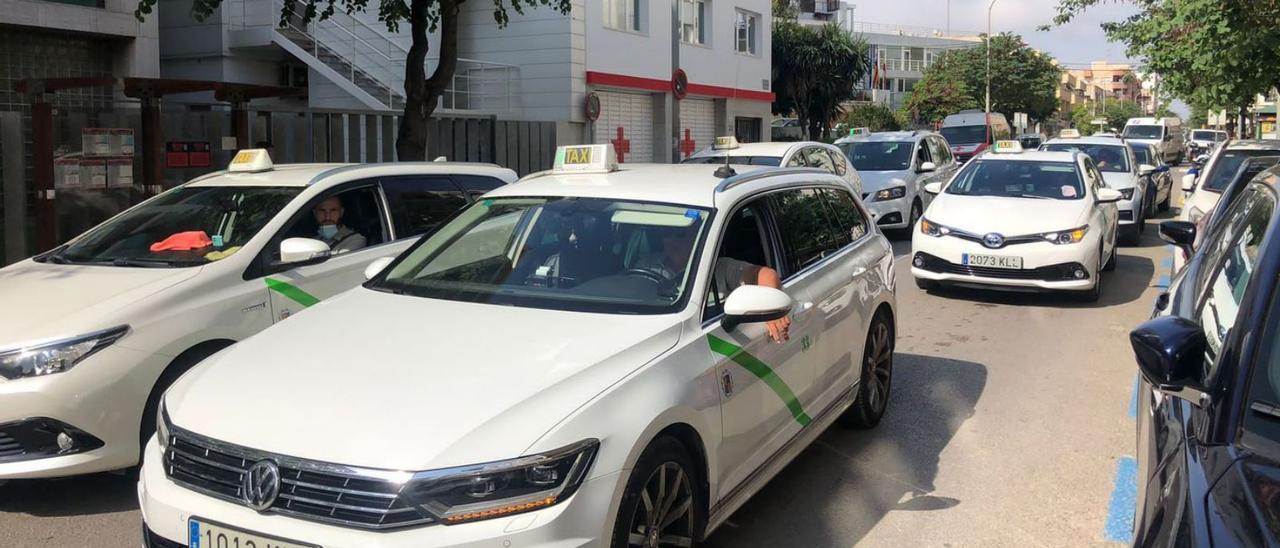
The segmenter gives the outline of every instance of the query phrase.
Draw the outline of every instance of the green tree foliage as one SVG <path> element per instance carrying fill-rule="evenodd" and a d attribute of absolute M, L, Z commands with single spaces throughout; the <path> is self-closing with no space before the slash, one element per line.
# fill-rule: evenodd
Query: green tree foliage
<path fill-rule="evenodd" d="M 798 18 L 799 8 L 794 0 L 772 0 L 772 15 L 775 20 L 783 19 L 788 20 L 794 20 Z"/>
<path fill-rule="evenodd" d="M 1102 130 L 1121 130 L 1129 118 L 1139 117 L 1143 116 L 1141 107 L 1135 102 L 1107 98 L 1101 106 L 1090 104 L 1077 104 L 1071 113 L 1073 126 L 1080 131 L 1082 135 L 1089 135 Z M 1098 125 L 1093 124 L 1094 119 L 1106 119 L 1106 127 L 1100 129 Z"/>
<path fill-rule="evenodd" d="M 1272 0 L 1134 0 L 1138 13 L 1122 21 L 1104 23 L 1102 27 L 1110 39 L 1124 43 L 1130 56 L 1142 58 L 1149 70 L 1162 76 L 1164 90 L 1194 105 L 1226 105 L 1243 113 L 1258 93 L 1265 93 L 1280 83 L 1280 3 Z M 1053 22 L 1059 25 L 1066 23 L 1102 0 L 1059 0 L 1058 13 Z"/>
<path fill-rule="evenodd" d="M 977 47 L 948 51 L 926 69 L 924 78 L 915 86 L 906 108 L 919 116 L 920 123 L 928 123 L 964 108 L 976 108 L 984 105 L 987 80 L 986 49 L 989 41 L 991 51 L 991 111 L 1003 113 L 1011 120 L 1015 112 L 1025 112 L 1032 120 L 1045 120 L 1057 110 L 1056 91 L 1060 80 L 1061 70 L 1048 55 L 1039 52 L 1027 45 L 1019 35 L 1002 32 Z"/>
<path fill-rule="evenodd" d="M 880 104 L 860 104 L 849 108 L 844 117 L 844 125 L 850 128 L 865 127 L 873 132 L 901 130 L 901 126 L 892 109 Z"/>
<path fill-rule="evenodd" d="M 379 18 L 391 33 L 399 32 L 400 24 L 408 22 L 412 42 L 406 58 L 405 105 L 396 144 L 398 158 L 402 161 L 425 161 L 427 138 L 426 124 L 452 80 L 457 68 L 460 9 L 468 0 L 373 0 Z M 370 8 L 370 0 L 284 0 L 280 16 L 280 26 L 299 22 L 323 21 L 341 10 L 348 14 L 365 11 Z M 509 10 L 522 15 L 527 7 L 549 6 L 561 13 L 569 13 L 572 0 L 492 0 L 494 20 L 502 28 L 509 22 Z M 203 21 L 217 10 L 223 0 L 192 0 L 191 13 L 196 20 Z M 439 32 L 439 62 L 430 75 L 426 75 L 426 64 L 429 47 L 428 34 Z M 153 11 L 158 0 L 140 0 L 134 14 L 140 21 Z"/>
<path fill-rule="evenodd" d="M 794 20 L 782 19 L 774 22 L 772 37 L 772 86 L 776 96 L 772 111 L 777 114 L 795 113 L 809 139 L 829 138 L 830 124 L 842 110 L 840 104 L 855 97 L 855 88 L 862 80 L 868 68 L 867 44 L 834 24 L 817 27 L 800 24 Z"/>

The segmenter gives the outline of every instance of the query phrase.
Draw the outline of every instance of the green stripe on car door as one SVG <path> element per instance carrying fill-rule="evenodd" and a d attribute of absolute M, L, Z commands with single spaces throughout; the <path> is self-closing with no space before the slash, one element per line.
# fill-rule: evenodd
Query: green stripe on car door
<path fill-rule="evenodd" d="M 784 381 L 768 365 L 740 347 L 728 341 L 718 338 L 711 334 L 707 334 L 707 338 L 712 351 L 726 357 L 739 365 L 757 377 L 773 390 L 784 403 L 794 418 L 802 427 L 808 425 L 812 420 L 804 411 L 802 406 L 794 394 Z"/>
<path fill-rule="evenodd" d="M 269 289 L 278 293 L 285 297 L 298 303 L 305 307 L 309 307 L 320 302 L 320 299 L 289 283 L 271 278 L 265 278 L 265 283 Z"/>

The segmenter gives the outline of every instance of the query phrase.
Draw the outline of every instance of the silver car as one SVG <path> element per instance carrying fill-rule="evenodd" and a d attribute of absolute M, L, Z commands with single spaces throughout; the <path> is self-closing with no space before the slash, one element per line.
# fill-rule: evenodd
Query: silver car
<path fill-rule="evenodd" d="M 909 234 L 909 229 L 916 225 L 932 197 L 922 189 L 931 182 L 947 183 L 956 172 L 958 165 L 946 140 L 939 134 L 929 131 L 905 131 L 900 132 L 881 132 L 843 138 L 834 143 L 847 157 L 862 178 L 864 203 L 876 218 L 877 225 L 884 229 L 899 229 Z"/>

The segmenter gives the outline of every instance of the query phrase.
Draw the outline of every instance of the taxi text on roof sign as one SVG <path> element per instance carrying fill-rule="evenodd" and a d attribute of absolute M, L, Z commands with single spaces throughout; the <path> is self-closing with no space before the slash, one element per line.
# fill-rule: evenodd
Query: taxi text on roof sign
<path fill-rule="evenodd" d="M 1016 140 L 997 140 L 993 149 L 993 152 L 997 154 L 1015 154 L 1024 152 L 1020 142 Z"/>
<path fill-rule="evenodd" d="M 595 144 L 589 145 L 561 146 L 557 148 L 553 169 L 554 172 L 605 173 L 617 170 L 618 166 L 615 152 L 612 144 Z"/>
<path fill-rule="evenodd" d="M 1078 129 L 1062 129 L 1059 136 L 1062 138 L 1080 138 L 1080 133 Z"/>
<path fill-rule="evenodd" d="M 228 171 L 235 172 L 258 172 L 272 170 L 273 164 L 266 149 L 246 149 L 238 152 L 229 164 Z"/>
<path fill-rule="evenodd" d="M 720 136 L 715 139 L 713 150 L 734 150 L 740 147 L 739 143 L 735 136 Z"/>

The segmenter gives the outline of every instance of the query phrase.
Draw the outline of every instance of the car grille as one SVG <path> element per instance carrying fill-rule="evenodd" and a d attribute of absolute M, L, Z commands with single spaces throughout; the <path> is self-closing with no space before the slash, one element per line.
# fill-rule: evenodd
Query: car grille
<path fill-rule="evenodd" d="M 426 525 L 436 521 L 405 501 L 400 494 L 402 483 L 363 475 L 358 471 L 341 466 L 277 455 L 236 446 L 173 428 L 164 460 L 166 475 L 176 483 L 201 493 L 245 506 L 242 483 L 248 468 L 260 460 L 271 460 L 278 465 L 281 478 L 280 494 L 272 505 L 264 511 L 282 514 L 302 519 L 357 528 L 381 530 Z"/>
<path fill-rule="evenodd" d="M 0 432 L 0 459 L 19 456 L 24 454 L 25 452 L 24 448 L 15 440 L 7 434 L 3 432 Z"/>
<path fill-rule="evenodd" d="M 918 267 L 932 272 L 998 279 L 1056 281 L 1078 280 L 1074 276 L 1074 271 L 1082 266 L 1077 263 L 1065 263 L 1030 269 L 1005 269 L 955 264 L 935 256 L 924 253 L 919 253 L 915 256 L 922 262 Z M 1088 279 L 1087 271 L 1084 279 Z"/>

